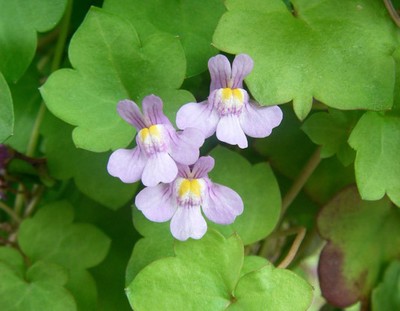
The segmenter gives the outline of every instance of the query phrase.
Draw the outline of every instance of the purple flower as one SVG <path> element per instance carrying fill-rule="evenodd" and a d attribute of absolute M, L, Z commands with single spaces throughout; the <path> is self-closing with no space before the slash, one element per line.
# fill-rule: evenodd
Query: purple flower
<path fill-rule="evenodd" d="M 206 137 L 209 137 L 215 133 L 219 140 L 233 145 L 237 145 L 241 148 L 246 148 L 248 144 L 245 134 L 252 137 L 261 138 L 270 135 L 273 128 L 279 125 L 282 119 L 282 111 L 278 106 L 262 107 L 255 102 L 250 100 L 247 92 L 243 88 L 243 80 L 251 71 L 253 67 L 253 61 L 247 54 L 239 54 L 233 61 L 232 68 L 227 58 L 222 55 L 218 55 L 210 59 L 208 65 L 211 77 L 210 95 L 207 100 L 200 103 L 189 103 L 180 108 L 177 114 L 177 124 L 178 128 L 183 129 L 190 127 L 195 127 L 203 131 Z"/>
<path fill-rule="evenodd" d="M 136 197 L 135 204 L 149 220 L 157 222 L 164 222 L 171 219 L 170 228 L 173 236 L 177 239 L 182 241 L 190 238 L 199 239 L 207 232 L 207 224 L 201 212 L 201 207 L 205 216 L 210 220 L 218 224 L 230 224 L 234 222 L 235 218 L 243 212 L 243 202 L 239 195 L 231 189 L 225 186 L 214 183 L 209 179 L 207 174 L 214 166 L 214 160 L 211 156 L 201 157 L 193 166 L 179 165 L 178 177 L 172 183 L 166 184 L 160 184 L 154 187 L 148 187 L 142 190 Z"/>
<path fill-rule="evenodd" d="M 188 165 L 193 163 L 199 158 L 199 147 L 204 143 L 204 135 L 197 129 L 189 127 L 183 131 L 177 132 L 162 111 L 163 104 L 160 98 L 154 95 L 149 95 L 144 98 L 142 103 L 143 115 L 137 104 L 129 100 L 123 100 L 118 103 L 117 110 L 121 117 L 126 121 L 134 126 L 138 131 L 136 138 L 137 147 L 130 149 L 119 149 L 112 153 L 109 160 L 107 168 L 109 173 L 113 176 L 120 178 L 124 183 L 132 183 L 142 179 L 143 184 L 147 186 L 154 186 L 161 182 L 168 183 L 172 181 L 176 178 L 178 171 L 176 162 Z"/>

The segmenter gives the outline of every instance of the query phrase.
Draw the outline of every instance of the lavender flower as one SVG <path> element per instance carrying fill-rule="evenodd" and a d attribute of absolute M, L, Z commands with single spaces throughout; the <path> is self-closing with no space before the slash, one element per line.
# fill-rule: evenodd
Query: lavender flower
<path fill-rule="evenodd" d="M 163 104 L 160 98 L 154 95 L 144 97 L 142 105 L 143 110 L 142 114 L 137 104 L 129 100 L 123 100 L 118 103 L 117 110 L 121 117 L 126 121 L 134 126 L 138 131 L 136 138 L 137 147 L 130 149 L 119 149 L 112 153 L 109 160 L 107 168 L 109 173 L 113 176 L 120 178 L 124 183 L 131 183 L 142 179 L 143 184 L 147 186 L 154 186 L 161 182 L 167 183 L 171 182 L 176 178 L 178 171 L 176 162 L 188 165 L 192 164 L 199 158 L 199 147 L 204 143 L 204 135 L 197 129 L 188 127 L 183 131 L 177 132 L 162 111 Z"/>
<path fill-rule="evenodd" d="M 209 179 L 207 174 L 214 166 L 214 160 L 211 156 L 201 157 L 193 166 L 179 165 L 178 177 L 172 183 L 166 184 L 160 184 L 154 187 L 148 187 L 142 190 L 136 197 L 135 204 L 149 220 L 157 222 L 164 222 L 171 219 L 170 228 L 173 236 L 179 240 L 185 240 L 189 238 L 199 239 L 207 232 L 207 224 L 201 212 L 201 207 L 205 216 L 210 220 L 219 224 L 232 224 L 235 218 L 243 212 L 243 202 L 239 195 L 231 189 L 225 186 L 214 183 Z"/>
<path fill-rule="evenodd" d="M 248 144 L 245 134 L 252 137 L 261 138 L 270 135 L 273 128 L 279 125 L 282 119 L 282 110 L 277 106 L 263 107 L 250 100 L 248 94 L 243 88 L 243 80 L 251 71 L 253 67 L 253 61 L 248 55 L 240 54 L 233 61 L 232 68 L 227 58 L 222 55 L 217 55 L 209 60 L 208 65 L 211 77 L 210 95 L 207 100 L 200 103 L 189 103 L 180 108 L 177 114 L 177 124 L 178 128 L 183 129 L 190 127 L 195 127 L 201 130 L 207 138 L 215 133 L 219 140 L 233 145 L 237 145 L 241 148 L 246 148 Z"/>

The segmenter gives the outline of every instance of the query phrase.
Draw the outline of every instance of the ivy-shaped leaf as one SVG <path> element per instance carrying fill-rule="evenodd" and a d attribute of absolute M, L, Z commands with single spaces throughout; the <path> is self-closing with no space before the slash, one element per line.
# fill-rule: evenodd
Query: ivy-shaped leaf
<path fill-rule="evenodd" d="M 145 310 L 216 310 L 246 310 L 250 311 L 263 310 L 279 311 L 288 310 L 306 310 L 312 299 L 312 289 L 306 282 L 288 270 L 275 269 L 269 264 L 257 270 L 248 273 L 239 278 L 244 259 L 242 242 L 238 236 L 234 235 L 227 239 L 215 231 L 211 230 L 200 240 L 191 240 L 184 242 L 175 241 L 175 257 L 164 258 L 154 262 L 141 271 L 127 289 L 127 294 L 133 309 L 138 311 Z M 149 299 L 149 297 L 157 297 L 157 299 Z"/>
<path fill-rule="evenodd" d="M 86 269 L 90 268 L 99 264 L 105 257 L 108 251 L 110 244 L 110 239 L 103 233 L 93 225 L 85 223 L 73 223 L 74 214 L 72 206 L 66 202 L 55 202 L 41 208 L 33 218 L 24 220 L 20 227 L 18 235 L 18 241 L 21 249 L 24 253 L 31 261 L 36 262 L 41 260 L 54 263 L 63 267 L 68 270 L 69 279 L 66 287 L 74 294 L 79 310 L 93 310 L 96 304 L 96 293 L 95 284 L 91 276 Z"/>
<path fill-rule="evenodd" d="M 400 211 L 386 198 L 379 201 L 362 201 L 355 187 L 351 187 L 342 192 L 323 208 L 318 218 L 317 224 L 322 237 L 328 241 L 320 256 L 318 271 L 323 296 L 332 304 L 339 307 L 347 307 L 360 300 L 368 299 L 378 280 L 382 268 L 387 262 L 400 256 Z"/>
<path fill-rule="evenodd" d="M 6 247 L 0 247 L 0 303 L 2 311 L 34 311 L 38 310 L 49 311 L 77 311 L 75 302 L 72 296 L 64 287 L 68 279 L 68 275 L 65 269 L 57 264 L 41 261 L 37 261 L 28 268 L 26 268 L 21 254 L 14 249 Z"/>
<path fill-rule="evenodd" d="M 62 69 L 52 74 L 41 89 L 41 93 L 48 107 L 55 115 L 68 123 L 78 126 L 73 130 L 73 139 L 76 146 L 92 151 L 99 152 L 125 147 L 133 140 L 135 129 L 121 118 L 116 111 L 116 106 L 119 100 L 130 98 L 140 104 L 142 97 L 152 93 L 161 97 L 164 102 L 164 111 L 170 116 L 174 116 L 180 104 L 194 100 L 189 92 L 177 90 L 183 82 L 186 69 L 186 63 L 183 49 L 178 39 L 170 34 L 156 33 L 143 40 L 139 40 L 138 35 L 129 21 L 100 9 L 92 7 L 86 17 L 84 21 L 71 40 L 69 51 L 69 55 L 71 63 L 75 69 Z"/>
<path fill-rule="evenodd" d="M 302 127 L 303 130 L 315 144 L 322 145 L 321 152 L 321 158 L 327 158 L 336 154 L 339 160 L 346 166 L 353 162 L 355 157 L 355 153 L 353 149 L 351 149 L 347 142 L 349 136 L 351 131 L 354 127 L 362 112 L 356 111 L 348 111 L 348 112 L 331 109 L 327 112 L 320 112 L 312 115 L 306 120 Z"/>
<path fill-rule="evenodd" d="M 400 207 L 400 163 L 399 159 L 400 149 L 400 117 L 395 115 L 370 112 L 366 112 L 359 121 L 353 131 L 349 139 L 349 144 L 357 151 L 355 163 L 355 169 L 357 185 L 362 198 L 366 200 L 377 200 L 383 197 L 386 193 L 395 204 Z"/>
<path fill-rule="evenodd" d="M 166 32 L 179 37 L 185 51 L 187 62 L 187 76 L 193 76 L 200 73 L 206 69 L 208 59 L 218 52 L 211 44 L 212 36 L 218 21 L 225 10 L 223 3 L 219 0 L 202 0 L 204 1 L 190 0 L 183 1 L 175 0 L 165 1 L 149 0 L 145 1 L 137 0 L 130 1 L 118 0 L 105 0 L 103 8 L 128 19 L 135 27 L 138 31 L 140 38 L 143 39 L 159 31 Z"/>
<path fill-rule="evenodd" d="M 298 117 L 303 120 L 310 111 L 313 97 L 331 107 L 341 109 L 364 109 L 379 110 L 391 108 L 393 101 L 393 91 L 395 79 L 395 68 L 392 54 L 399 42 L 399 33 L 386 10 L 382 1 L 368 0 L 350 0 L 346 2 L 318 0 L 314 1 L 304 0 L 293 0 L 294 13 L 290 12 L 282 0 L 229 0 L 225 2 L 229 11 L 223 15 L 214 35 L 213 42 L 217 48 L 233 54 L 248 53 L 255 61 L 254 69 L 246 81 L 253 96 L 261 103 L 269 105 L 286 102 L 293 100 L 294 108 Z"/>
<path fill-rule="evenodd" d="M 210 222 L 210 226 L 216 228 L 226 236 L 230 236 L 233 232 L 237 232 L 245 245 L 253 243 L 264 238 L 271 233 L 279 219 L 281 208 L 281 200 L 279 187 L 274 175 L 270 167 L 267 163 L 260 163 L 252 166 L 248 161 L 239 154 L 222 147 L 216 147 L 210 154 L 215 160 L 215 167 L 209 174 L 212 181 L 229 187 L 236 191 L 242 198 L 244 205 L 244 210 L 242 215 L 238 216 L 233 224 L 227 226 L 223 225 L 216 225 Z"/>
<path fill-rule="evenodd" d="M 42 132 L 45 137 L 45 149 L 50 175 L 58 179 L 64 180 L 73 178 L 79 190 L 97 202 L 112 209 L 117 209 L 131 200 L 138 187 L 138 183 L 132 184 L 125 184 L 109 175 L 106 169 L 110 153 L 94 153 L 84 150 L 76 148 L 73 143 L 71 137 L 72 127 L 56 118 L 50 114 L 47 114 L 42 128 Z"/>
<path fill-rule="evenodd" d="M 4 75 L 8 81 L 17 81 L 28 67 L 35 54 L 37 41 L 37 32 L 44 32 L 54 28 L 62 16 L 68 0 L 34 0 L 16 1 L 0 0 L 0 36 L 1 40 L 0 49 L 0 70 Z"/>
<path fill-rule="evenodd" d="M 400 310 L 400 261 L 393 261 L 386 270 L 384 276 L 382 283 L 373 290 L 372 301 L 372 311 L 387 310 Z"/>
<path fill-rule="evenodd" d="M 8 85 L 0 71 L 0 143 L 7 139 L 12 134 L 14 125 L 14 120 L 13 103 L 10 91 Z"/>

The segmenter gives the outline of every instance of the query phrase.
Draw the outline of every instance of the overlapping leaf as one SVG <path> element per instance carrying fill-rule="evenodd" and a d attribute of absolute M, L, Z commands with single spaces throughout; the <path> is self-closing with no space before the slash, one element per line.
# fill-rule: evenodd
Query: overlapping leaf
<path fill-rule="evenodd" d="M 345 190 L 324 207 L 318 218 L 318 228 L 323 238 L 328 240 L 328 244 L 324 248 L 321 254 L 318 268 L 320 283 L 323 295 L 330 303 L 339 307 L 346 307 L 360 300 L 368 299 L 377 282 L 383 266 L 389 261 L 400 256 L 400 213 L 397 207 L 393 206 L 387 198 L 377 201 L 362 201 L 355 186 Z"/>
<path fill-rule="evenodd" d="M 31 66 L 20 80 L 15 84 L 10 85 L 14 106 L 14 110 L 15 120 L 13 136 L 8 139 L 6 143 L 8 145 L 22 153 L 26 152 L 28 144 L 39 108 L 41 100 L 40 94 L 38 90 L 39 84 L 39 76 L 36 69 L 32 66 Z"/>
<path fill-rule="evenodd" d="M 8 85 L 0 71 L 0 143 L 7 139 L 11 135 L 13 131 L 14 121 L 14 116 L 13 103 L 10 91 Z"/>
<path fill-rule="evenodd" d="M 399 310 L 400 308 L 400 261 L 394 261 L 388 267 L 385 272 L 383 281 L 374 289 L 372 297 L 372 311 L 387 310 Z"/>
<path fill-rule="evenodd" d="M 236 191 L 242 198 L 244 205 L 244 211 L 242 215 L 238 216 L 233 224 L 228 226 L 209 224 L 216 228 L 226 236 L 230 236 L 233 232 L 237 232 L 245 245 L 253 243 L 266 237 L 274 228 L 279 218 L 281 209 L 281 201 L 279 187 L 271 169 L 268 164 L 262 163 L 252 166 L 245 158 L 234 152 L 222 147 L 217 147 L 210 154 L 215 160 L 215 167 L 209 174 L 212 181 L 229 187 Z"/>
<path fill-rule="evenodd" d="M 49 311 L 77 311 L 75 300 L 64 286 L 68 279 L 67 271 L 62 267 L 56 264 L 42 261 L 38 261 L 33 264 L 29 268 L 25 267 L 24 261 L 21 254 L 14 249 L 6 247 L 0 247 L 0 304 L 3 311 L 34 311 L 38 310 Z"/>
<path fill-rule="evenodd" d="M 315 144 L 322 145 L 321 152 L 321 158 L 327 158 L 336 154 L 339 160 L 346 166 L 354 161 L 355 153 L 353 149 L 351 149 L 347 142 L 349 135 L 362 113 L 358 111 L 353 111 L 345 112 L 332 109 L 327 113 L 323 112 L 314 114 L 306 120 L 302 127 L 302 128 L 309 137 Z"/>
<path fill-rule="evenodd" d="M 71 41 L 69 49 L 70 61 L 75 69 L 63 69 L 53 73 L 42 88 L 41 92 L 49 109 L 58 117 L 70 124 L 78 126 L 74 129 L 73 136 L 74 142 L 78 147 L 93 151 L 100 152 L 127 146 L 132 141 L 135 132 L 134 128 L 119 117 L 116 111 L 117 101 L 129 98 L 140 104 L 142 97 L 152 93 L 161 97 L 164 101 L 164 108 L 169 116 L 174 116 L 180 104 L 194 100 L 190 93 L 177 90 L 183 81 L 186 69 L 186 62 L 183 49 L 178 39 L 170 34 L 156 33 L 141 41 L 132 25 L 125 19 L 96 8 L 92 8 Z"/>
<path fill-rule="evenodd" d="M 176 0 L 165 1 L 149 0 L 145 1 L 137 0 L 130 1 L 118 0 L 106 0 L 103 7 L 108 11 L 115 13 L 128 19 L 135 27 L 138 31 L 140 38 L 143 39 L 159 31 L 166 32 L 178 37 L 182 43 L 187 59 L 187 76 L 192 76 L 206 70 L 208 58 L 216 54 L 218 52 L 211 44 L 212 35 L 219 19 L 225 10 L 222 1 L 218 0 L 205 0 L 201 1 L 191 0 L 182 1 Z"/>
<path fill-rule="evenodd" d="M 73 208 L 66 202 L 56 202 L 41 208 L 33 218 L 25 220 L 20 227 L 18 237 L 18 241 L 21 249 L 28 258 L 33 262 L 37 262 L 42 260 L 54 263 L 67 269 L 69 278 L 66 287 L 73 293 L 78 306 L 79 310 L 93 310 L 96 304 L 96 293 L 95 284 L 91 275 L 85 270 L 100 263 L 106 255 L 111 242 L 108 237 L 93 225 L 82 223 L 73 223 Z"/>
<path fill-rule="evenodd" d="M 230 0 L 225 3 L 229 11 L 223 15 L 214 35 L 213 41 L 217 48 L 233 54 L 246 53 L 253 57 L 255 64 L 254 70 L 246 81 L 252 94 L 259 102 L 269 105 L 293 100 L 294 108 L 298 117 L 303 120 L 312 107 L 312 99 L 315 98 L 331 107 L 342 109 L 367 109 L 378 110 L 390 108 L 393 103 L 393 91 L 395 79 L 395 66 L 391 55 L 398 44 L 399 33 L 381 1 L 369 0 L 352 0 L 343 2 L 318 0 L 317 1 L 295 0 L 291 2 L 294 8 L 293 15 L 281 0 Z"/>
<path fill-rule="evenodd" d="M 57 119 L 49 113 L 46 117 L 42 131 L 45 137 L 45 147 L 49 170 L 51 176 L 63 180 L 73 178 L 78 188 L 85 194 L 99 203 L 113 209 L 119 208 L 124 204 L 131 200 L 137 188 L 138 184 L 124 184 L 117 179 L 109 175 L 106 168 L 108 159 L 110 154 L 106 153 L 99 154 L 86 151 L 75 147 L 71 138 L 72 127 Z"/>
<path fill-rule="evenodd" d="M 8 81 L 17 81 L 28 67 L 35 54 L 37 39 L 37 32 L 44 32 L 54 28 L 62 16 L 68 0 L 36 0 L 16 1 L 0 0 L 0 36 L 1 40 L 0 49 L 0 70 L 4 75 Z"/>
<path fill-rule="evenodd" d="M 358 122 L 349 139 L 350 144 L 357 152 L 355 163 L 355 169 L 358 188 L 363 199 L 370 200 L 377 200 L 383 197 L 386 193 L 393 202 L 400 207 L 400 163 L 399 159 L 400 147 L 400 117 L 395 115 L 385 114 L 385 115 L 373 112 L 367 112 Z"/>
<path fill-rule="evenodd" d="M 241 270 L 243 265 L 243 245 L 238 236 L 234 235 L 227 239 L 214 231 L 210 231 L 200 240 L 190 240 L 186 242 L 175 242 L 175 257 L 164 258 L 154 262 L 141 271 L 127 289 L 127 294 L 133 308 L 138 311 L 145 310 L 178 310 L 189 309 L 194 311 L 201 310 L 255 310 L 272 310 L 277 311 L 290 310 L 305 310 L 311 302 L 312 296 L 311 286 L 289 271 L 274 268 L 270 265 L 266 265 L 258 270 L 247 273 L 240 277 Z M 251 264 L 252 267 L 259 267 L 259 261 L 255 265 Z M 147 299 L 150 297 L 157 297 L 157 299 Z"/>

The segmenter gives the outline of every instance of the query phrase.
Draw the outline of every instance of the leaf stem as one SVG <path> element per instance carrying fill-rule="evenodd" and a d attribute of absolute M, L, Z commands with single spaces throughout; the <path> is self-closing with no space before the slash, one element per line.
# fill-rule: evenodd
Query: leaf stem
<path fill-rule="evenodd" d="M 312 174 L 318 166 L 321 160 L 320 154 L 321 148 L 319 147 L 313 154 L 302 170 L 290 189 L 286 194 L 282 201 L 281 219 L 282 219 L 288 208 L 290 206 L 306 183 Z"/>
<path fill-rule="evenodd" d="M 390 0 L 384 0 L 384 3 L 392 19 L 399 28 L 400 26 L 400 17 L 393 5 L 392 1 Z"/>
<path fill-rule="evenodd" d="M 287 255 L 277 267 L 280 268 L 287 268 L 290 264 L 296 255 L 301 244 L 304 238 L 306 233 L 306 229 L 303 227 L 301 227 Z"/>
<path fill-rule="evenodd" d="M 60 24 L 60 31 L 56 46 L 54 55 L 51 66 L 51 72 L 53 72 L 59 68 L 64 50 L 68 34 L 70 22 L 72 11 L 73 0 L 69 0 L 67 3 L 66 10 L 63 18 Z M 35 153 L 37 147 L 40 134 L 40 127 L 43 121 L 46 111 L 46 105 L 42 102 L 37 115 L 32 131 L 27 148 L 27 153 L 25 154 L 29 157 L 33 157 Z M 16 214 L 20 216 L 23 204 L 23 197 L 21 194 L 17 194 L 15 201 L 14 208 Z M 19 185 L 17 190 L 22 190 L 21 185 Z"/>
<path fill-rule="evenodd" d="M 312 155 L 289 190 L 284 197 L 282 201 L 281 215 L 276 228 L 280 228 L 284 218 L 284 216 L 288 208 L 292 203 L 300 192 L 312 174 L 318 166 L 321 160 L 320 153 L 322 147 L 318 147 Z M 258 255 L 265 257 L 266 250 L 268 246 L 268 238 L 266 238 L 261 244 L 260 248 L 258 252 Z"/>
<path fill-rule="evenodd" d="M 12 217 L 15 222 L 20 223 L 21 221 L 21 220 L 17 214 L 16 214 L 14 210 L 4 203 L 0 201 L 0 209 L 2 210 L 6 213 L 11 217 Z"/>

